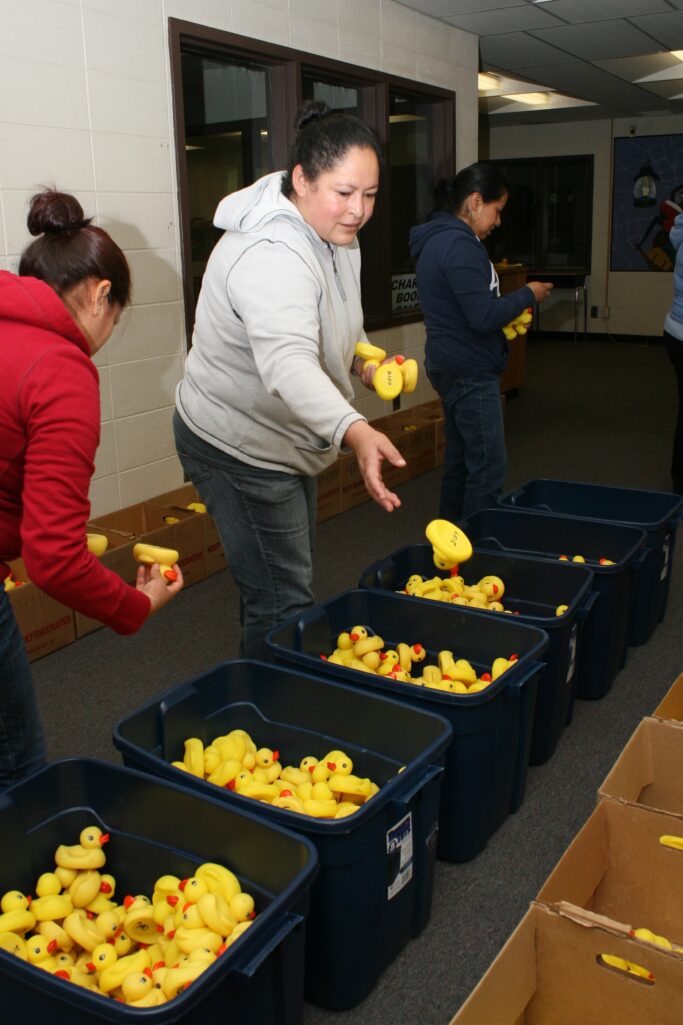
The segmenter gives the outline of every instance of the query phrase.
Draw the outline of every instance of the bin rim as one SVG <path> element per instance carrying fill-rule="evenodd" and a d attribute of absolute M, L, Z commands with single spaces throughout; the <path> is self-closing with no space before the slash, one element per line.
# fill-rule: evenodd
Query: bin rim
<path fill-rule="evenodd" d="M 620 573 L 631 563 L 648 542 L 648 535 L 646 530 L 634 524 L 618 521 L 591 518 L 510 505 L 500 504 L 482 508 L 474 516 L 491 512 L 520 517 L 528 516 L 546 519 L 554 518 L 566 522 L 591 523 L 600 528 L 613 529 L 629 532 L 638 537 L 638 542 L 619 560 L 614 560 L 614 565 L 602 565 L 590 563 L 590 568 L 595 575 L 606 575 Z M 502 548 L 500 554 L 518 554 L 544 561 L 564 562 L 549 555 L 545 556 L 535 555 L 525 549 Z M 469 520 L 458 520 L 458 526 L 467 532 Z M 487 549 L 492 552 L 498 549 Z"/>
<path fill-rule="evenodd" d="M 673 500 L 671 508 L 662 516 L 655 520 L 623 520 L 592 515 L 571 514 L 571 518 L 586 519 L 642 528 L 648 531 L 660 529 L 670 520 L 683 512 L 683 497 L 673 492 L 656 489 L 633 488 L 592 481 L 567 481 L 555 478 L 540 477 L 530 479 L 500 496 L 497 503 L 505 508 L 520 508 L 512 503 L 512 499 L 531 485 L 542 484 L 560 484 L 580 488 L 594 488 L 615 493 L 622 492 L 656 496 L 660 498 L 666 497 Z M 570 515 L 559 511 L 535 509 L 524 505 L 522 508 L 548 515 Z"/>
<path fill-rule="evenodd" d="M 296 876 L 255 919 L 239 944 L 229 948 L 202 973 L 202 992 L 211 992 L 230 971 L 239 972 L 241 962 L 249 959 L 282 917 L 284 908 L 291 908 L 311 887 L 319 871 L 319 857 L 315 845 L 305 836 L 239 807 L 234 807 L 235 814 L 267 829 L 274 829 L 305 849 L 308 857 L 307 863 L 299 869 Z M 78 764 L 85 772 L 89 766 L 149 783 L 174 791 L 179 791 L 224 811 L 225 804 L 192 788 L 179 785 L 167 779 L 98 758 L 71 756 L 50 762 L 7 788 L 0 796 L 0 807 L 14 798 L 14 794 L 26 785 L 66 765 Z M 62 1003 L 92 1014 L 94 1018 L 130 1025 L 131 1010 L 129 1006 L 88 991 L 56 976 L 54 983 L 63 988 L 54 994 Z M 161 1025 L 170 1025 L 184 1016 L 199 999 L 197 989 L 189 988 L 159 1007 L 143 1009 L 141 1019 Z M 34 989 L 44 989 L 40 984 L 45 978 L 46 972 L 0 949 L 0 958 L 11 957 L 14 974 Z M 181 841 L 175 846 L 179 851 L 183 850 Z"/>
<path fill-rule="evenodd" d="M 418 773 L 422 773 L 438 761 L 451 743 L 453 731 L 448 719 L 434 711 L 407 706 L 404 702 L 381 693 L 358 689 L 324 674 L 319 676 L 296 667 L 243 658 L 222 661 L 150 700 L 134 712 L 121 719 L 115 724 L 112 734 L 114 744 L 120 752 L 127 752 L 137 758 L 162 765 L 169 776 L 158 777 L 151 773 L 141 772 L 146 776 L 167 781 L 171 778 L 174 786 L 195 794 L 207 795 L 213 803 L 228 804 L 243 809 L 246 816 L 263 823 L 265 815 L 253 812 L 254 799 L 220 787 L 196 776 L 191 786 L 182 783 L 185 773 L 169 763 L 137 748 L 122 735 L 121 728 L 142 712 L 159 705 L 163 699 L 182 686 L 190 686 L 224 666 L 248 664 L 269 672 L 295 673 L 317 685 L 322 684 L 347 693 L 355 699 L 361 692 L 364 697 L 397 707 L 404 713 L 408 710 L 438 722 L 442 729 L 440 737 L 423 753 L 409 762 L 356 812 L 341 819 L 321 819 L 268 805 L 268 818 L 283 824 L 281 829 L 298 839 L 307 833 L 329 836 L 352 833 L 389 801 L 399 800 L 402 792 Z M 175 783 L 175 772 L 182 782 Z"/>
<path fill-rule="evenodd" d="M 455 694 L 393 680 L 389 681 L 375 674 L 364 674 L 349 667 L 327 663 L 324 673 L 345 674 L 352 672 L 359 677 L 358 687 L 362 686 L 361 680 L 365 677 L 382 692 L 393 693 L 419 701 L 434 702 L 450 709 L 461 707 L 473 707 L 487 702 L 500 693 L 508 683 L 514 683 L 519 675 L 519 664 L 502 674 L 485 689 L 473 694 Z M 273 635 L 293 623 L 304 622 L 311 613 L 321 608 L 325 609 L 334 602 L 354 594 L 379 594 L 389 601 L 401 601 L 406 598 L 418 601 L 410 596 L 395 594 L 383 589 L 353 588 L 338 593 L 328 600 L 278 625 L 267 635 L 267 644 L 279 657 L 290 664 L 299 664 L 315 656 L 294 652 L 288 655 L 288 650 L 273 640 Z M 522 667 L 533 661 L 538 662 L 550 644 L 549 634 L 541 628 L 516 622 L 516 616 L 511 623 L 507 618 L 495 621 L 504 625 L 504 629 L 516 627 L 527 632 L 533 632 L 538 636 L 536 645 L 521 662 Z M 457 611 L 472 617 L 476 617 L 491 623 L 490 612 L 457 605 Z M 344 674 L 340 679 L 349 679 Z M 424 609 L 424 603 L 419 606 Z"/>

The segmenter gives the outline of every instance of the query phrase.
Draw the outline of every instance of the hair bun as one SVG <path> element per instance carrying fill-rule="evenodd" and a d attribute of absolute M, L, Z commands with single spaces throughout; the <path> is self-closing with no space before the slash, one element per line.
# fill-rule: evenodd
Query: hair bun
<path fill-rule="evenodd" d="M 43 234 L 50 234 L 57 235 L 78 230 L 90 224 L 91 218 L 84 218 L 84 212 L 79 202 L 73 195 L 59 192 L 53 189 L 48 189 L 34 195 L 31 200 L 27 223 L 28 229 L 31 235 L 36 236 Z"/>
<path fill-rule="evenodd" d="M 319 100 L 311 100 L 304 104 L 297 114 L 295 121 L 295 128 L 297 132 L 301 130 L 314 120 L 318 120 L 329 115 L 333 112 L 325 101 Z"/>

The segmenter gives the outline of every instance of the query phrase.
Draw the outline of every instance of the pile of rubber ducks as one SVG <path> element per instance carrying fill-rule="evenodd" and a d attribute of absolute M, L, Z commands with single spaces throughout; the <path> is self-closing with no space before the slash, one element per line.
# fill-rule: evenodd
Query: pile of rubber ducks
<path fill-rule="evenodd" d="M 311 755 L 304 757 L 297 766 L 281 764 L 279 751 L 264 747 L 258 748 L 246 731 L 237 729 L 215 738 L 206 748 L 199 738 L 188 738 L 184 744 L 184 759 L 170 763 L 176 768 L 247 797 L 287 810 L 322 819 L 339 819 L 354 813 L 379 790 L 378 784 L 353 774 L 353 761 L 343 750 L 330 750 L 321 760 Z"/>
<path fill-rule="evenodd" d="M 498 576 L 488 575 L 481 578 L 476 584 L 467 585 L 463 577 L 451 569 L 451 575 L 445 578 L 437 576 L 427 579 L 415 573 L 409 577 L 404 587 L 398 592 L 426 599 L 493 611 L 506 612 L 501 600 L 505 592 L 504 582 Z"/>
<path fill-rule="evenodd" d="M 505 336 L 508 341 L 514 340 L 518 335 L 523 336 L 527 334 L 533 318 L 532 313 L 532 309 L 530 306 L 506 325 L 502 329 Z"/>
<path fill-rule="evenodd" d="M 236 875 L 222 865 L 207 862 L 198 866 L 194 875 L 184 880 L 170 874 L 158 877 L 151 898 L 144 895 L 127 895 L 120 904 L 114 898 L 116 879 L 102 871 L 106 862 L 103 846 L 110 838 L 95 825 L 81 831 L 78 845 L 60 845 L 55 852 L 55 867 L 37 879 L 34 898 L 16 890 L 6 892 L 0 901 L 0 948 L 45 971 L 101 995 L 138 1007 L 160 1006 L 180 994 L 251 926 L 256 913 L 253 897 L 242 890 Z"/>
<path fill-rule="evenodd" d="M 567 554 L 562 554 L 558 556 L 559 561 L 570 561 L 581 564 L 592 561 L 596 561 L 598 565 L 604 566 L 615 565 L 615 562 L 605 557 L 601 557 L 596 560 L 588 560 L 583 556 L 579 554 L 576 554 L 570 558 Z"/>
<path fill-rule="evenodd" d="M 418 675 L 413 675 L 413 667 L 425 661 L 427 652 L 422 644 L 398 643 L 395 648 L 386 649 L 384 640 L 361 625 L 357 625 L 337 636 L 337 646 L 331 654 L 320 656 L 328 662 L 401 682 L 456 694 L 472 694 L 487 688 L 518 661 L 518 655 L 512 654 L 509 658 L 499 657 L 494 660 L 490 670 L 479 675 L 468 660 L 462 658 L 456 659 L 451 650 L 441 650 L 437 655 L 438 665 L 423 665 Z"/>

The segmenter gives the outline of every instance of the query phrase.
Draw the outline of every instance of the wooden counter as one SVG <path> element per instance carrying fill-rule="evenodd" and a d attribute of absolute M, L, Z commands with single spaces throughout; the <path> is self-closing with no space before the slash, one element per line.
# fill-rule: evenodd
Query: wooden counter
<path fill-rule="evenodd" d="M 523 384 L 525 380 L 526 343 L 525 337 L 517 336 L 517 338 L 509 343 L 510 347 L 509 363 L 501 376 L 500 390 L 504 393 L 517 391 Z M 499 279 L 501 295 L 514 291 L 526 284 L 528 268 L 523 265 L 508 265 L 496 264 L 495 266 Z"/>

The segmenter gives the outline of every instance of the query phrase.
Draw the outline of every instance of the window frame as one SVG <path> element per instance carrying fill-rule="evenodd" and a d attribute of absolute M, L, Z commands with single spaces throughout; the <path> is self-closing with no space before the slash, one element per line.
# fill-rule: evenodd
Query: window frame
<path fill-rule="evenodd" d="M 361 118 L 376 131 L 386 166 L 388 151 L 390 89 L 431 98 L 435 118 L 432 133 L 436 148 L 432 156 L 434 180 L 454 173 L 456 162 L 455 91 L 428 83 L 420 82 L 303 51 L 170 17 L 168 21 L 176 172 L 177 176 L 182 280 L 188 347 L 191 343 L 195 304 L 192 270 L 187 170 L 185 155 L 185 125 L 182 74 L 182 53 L 189 49 L 202 54 L 231 58 L 269 69 L 271 86 L 269 100 L 273 160 L 276 167 L 285 167 L 294 132 L 294 118 L 302 103 L 303 72 L 349 84 L 361 92 Z M 362 230 L 363 274 L 365 323 L 368 329 L 390 328 L 423 320 L 421 309 L 399 313 L 391 312 L 389 222 L 391 206 L 389 174 L 384 172 L 374 216 Z"/>

